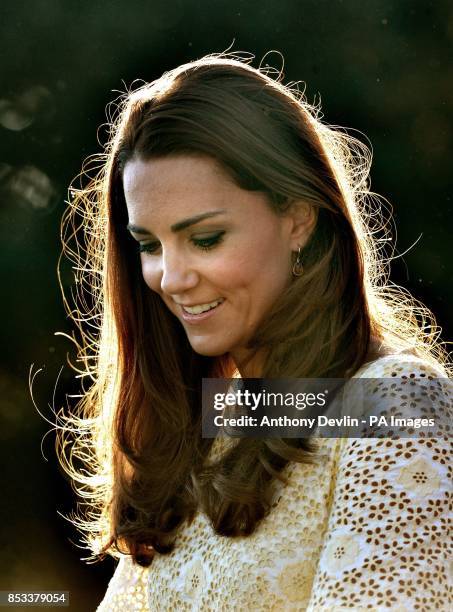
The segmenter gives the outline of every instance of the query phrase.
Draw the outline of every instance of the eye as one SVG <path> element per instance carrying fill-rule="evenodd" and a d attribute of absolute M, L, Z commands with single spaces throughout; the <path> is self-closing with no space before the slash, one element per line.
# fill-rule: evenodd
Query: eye
<path fill-rule="evenodd" d="M 199 249 L 207 251 L 213 248 L 222 242 L 222 237 L 225 233 L 225 231 L 220 231 L 215 234 L 207 236 L 201 237 L 193 237 L 189 240 Z M 139 243 L 138 248 L 140 253 L 154 254 L 160 247 L 160 243 L 157 241 L 146 243 Z"/>
<path fill-rule="evenodd" d="M 147 253 L 154 253 L 159 247 L 159 242 L 154 241 L 154 242 L 144 244 L 140 243 L 139 242 L 138 249 L 141 254 L 142 252 Z"/>
<path fill-rule="evenodd" d="M 221 242 L 222 242 L 222 237 L 226 231 L 222 231 L 213 235 L 201 238 L 197 238 L 193 237 L 191 240 L 195 246 L 203 250 L 209 250 Z"/>

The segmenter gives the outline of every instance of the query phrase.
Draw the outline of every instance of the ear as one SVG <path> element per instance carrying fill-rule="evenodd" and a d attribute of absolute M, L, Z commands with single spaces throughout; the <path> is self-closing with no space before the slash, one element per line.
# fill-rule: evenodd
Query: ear
<path fill-rule="evenodd" d="M 285 214 L 289 219 L 290 224 L 289 235 L 289 245 L 292 251 L 297 251 L 299 247 L 304 247 L 308 241 L 316 225 L 317 217 L 317 208 L 307 202 L 299 201 L 293 201 Z"/>

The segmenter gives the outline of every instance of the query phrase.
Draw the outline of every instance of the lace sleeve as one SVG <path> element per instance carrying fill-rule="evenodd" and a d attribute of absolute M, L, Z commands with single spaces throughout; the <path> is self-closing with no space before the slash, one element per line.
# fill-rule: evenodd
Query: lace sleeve
<path fill-rule="evenodd" d="M 122 556 L 110 581 L 105 595 L 101 603 L 97 608 L 97 612 L 118 612 L 120 609 L 128 612 L 149 612 L 147 601 L 147 580 L 148 570 L 137 565 L 132 562 L 132 558 L 128 556 Z"/>
<path fill-rule="evenodd" d="M 326 536 L 315 578 L 308 611 L 360 610 L 425 611 L 452 609 L 451 588 L 451 535 L 449 527 L 452 493 L 450 460 L 453 448 L 447 431 L 435 438 L 399 439 L 342 439 L 334 498 Z M 443 400 L 436 401 L 437 395 L 424 386 L 412 386 L 408 403 L 407 388 L 400 385 L 396 391 L 394 404 L 400 413 L 406 413 L 404 406 L 416 405 L 422 411 L 451 410 L 451 398 L 448 387 L 444 388 Z M 440 373 L 425 364 L 411 363 L 393 365 L 388 361 L 383 371 L 373 372 L 371 376 L 388 377 L 396 370 L 399 377 L 415 378 L 423 375 L 433 391 Z"/>

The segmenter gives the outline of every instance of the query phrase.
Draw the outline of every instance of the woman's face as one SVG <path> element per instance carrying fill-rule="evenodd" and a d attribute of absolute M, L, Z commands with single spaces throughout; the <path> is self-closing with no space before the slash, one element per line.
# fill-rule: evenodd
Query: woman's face
<path fill-rule="evenodd" d="M 246 343 L 263 320 L 269 309 L 291 281 L 291 254 L 304 240 L 295 218 L 291 214 L 281 218 L 272 211 L 262 193 L 247 191 L 238 187 L 216 161 L 209 157 L 181 155 L 145 161 L 136 157 L 126 164 L 123 178 L 129 221 L 128 229 L 138 243 L 143 277 L 149 288 L 160 296 L 168 308 L 180 321 L 195 352 L 212 357 L 229 352 L 237 364 L 247 356 Z"/>

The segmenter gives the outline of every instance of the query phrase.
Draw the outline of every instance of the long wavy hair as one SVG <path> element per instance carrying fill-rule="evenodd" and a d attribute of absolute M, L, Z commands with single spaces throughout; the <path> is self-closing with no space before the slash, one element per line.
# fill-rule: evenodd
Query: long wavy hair
<path fill-rule="evenodd" d="M 296 278 L 274 305 L 250 342 L 251 350 L 265 349 L 262 377 L 279 378 L 349 377 L 374 356 L 371 339 L 443 364 L 446 358 L 432 314 L 402 289 L 389 283 L 387 244 L 388 226 L 382 216 L 383 202 L 368 189 L 371 157 L 368 147 L 342 129 L 328 126 L 321 119 L 319 106 L 309 104 L 296 85 L 284 86 L 279 78 L 251 66 L 249 60 L 219 53 L 181 66 L 119 98 L 109 122 L 109 137 L 103 153 L 92 158 L 83 171 L 89 182 L 71 190 L 68 207 L 62 223 L 63 251 L 75 264 L 77 294 L 74 306 L 65 298 L 66 306 L 78 328 L 78 372 L 88 382 L 76 409 L 66 418 L 57 443 L 62 466 L 70 475 L 81 498 L 79 515 L 73 519 L 83 532 L 93 560 L 108 554 L 130 553 L 140 565 L 149 565 L 154 555 L 171 552 L 178 528 L 203 508 L 218 535 L 231 536 L 251 534 L 270 509 L 271 485 L 289 461 L 316 462 L 315 449 L 305 440 L 243 438 L 215 463 L 206 461 L 213 440 L 201 438 L 201 378 L 234 375 L 235 367 L 228 355 L 205 357 L 194 352 L 179 321 L 170 313 L 159 296 L 145 285 L 135 244 L 125 228 L 128 220 L 122 182 L 123 167 L 134 156 L 145 160 L 180 154 L 206 155 L 217 160 L 242 189 L 264 192 L 275 214 L 284 214 L 290 204 L 299 201 L 311 204 L 317 216 L 316 226 L 303 252 L 304 275 Z"/>

